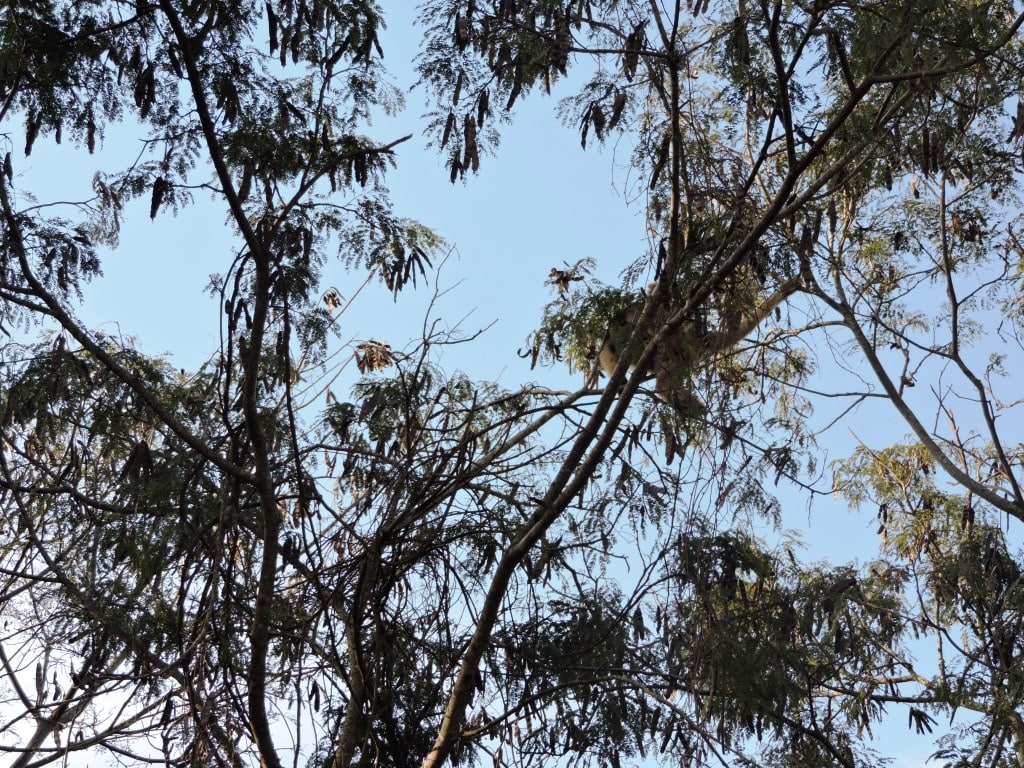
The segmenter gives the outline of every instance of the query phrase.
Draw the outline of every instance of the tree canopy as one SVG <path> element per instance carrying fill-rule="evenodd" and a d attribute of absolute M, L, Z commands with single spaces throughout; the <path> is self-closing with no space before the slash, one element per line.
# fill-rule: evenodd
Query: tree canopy
<path fill-rule="evenodd" d="M 418 87 L 429 103 L 420 131 L 443 159 L 444 173 L 421 184 L 467 183 L 486 173 L 522 101 L 567 88 L 553 112 L 579 135 L 582 152 L 613 144 L 628 164 L 624 197 L 643 212 L 647 241 L 614 278 L 586 254 L 544 255 L 552 299 L 523 330 L 536 381 L 477 381 L 437 365 L 437 349 L 454 339 L 432 323 L 401 352 L 374 338 L 345 341 L 349 305 L 324 274 L 336 262 L 402 300 L 425 287 L 447 247 L 440 233 L 394 209 L 386 184 L 394 164 L 423 145 L 407 136 L 369 136 L 372 116 L 393 109 L 411 83 L 392 84 L 380 38 L 393 3 L 326 0 L 0 0 L 0 341 L 0 754 L 18 768 L 78 760 L 206 766 L 676 765 L 867 766 L 890 758 L 872 730 L 893 720 L 917 735 L 940 767 L 1024 765 L 1024 445 L 1019 441 L 1024 265 L 1019 202 L 1024 132 L 1022 10 L 1010 1 L 425 0 L 419 7 Z M 100 279 L 127 217 L 169 218 L 213 201 L 234 245 L 207 253 L 220 320 L 208 362 L 187 371 L 79 318 L 83 287 Z M 877 517 L 878 549 L 840 563 L 811 560 L 780 527 L 784 503 L 817 507 L 828 497 Z M 120 131 L 138 138 L 143 151 L 122 166 L 97 168 L 90 199 L 74 202 L 34 189 L 18 168 L 44 142 L 69 143 L 82 163 Z M 830 455 L 829 440 L 869 418 L 898 424 L 905 438 Z M 550 385 L 564 365 L 580 373 L 575 392 Z M 510 228 L 530 214 L 496 210 L 496 224 Z M 565 226 L 587 228 L 587 210 L 574 210 Z M 571 202 L 574 180 L 554 179 Z"/>

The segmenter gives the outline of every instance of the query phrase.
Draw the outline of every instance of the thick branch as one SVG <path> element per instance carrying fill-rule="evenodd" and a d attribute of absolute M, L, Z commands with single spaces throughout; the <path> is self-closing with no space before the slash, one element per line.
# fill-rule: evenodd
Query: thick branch
<path fill-rule="evenodd" d="M 263 547 L 253 619 L 250 635 L 250 661 L 247 682 L 250 725 L 263 765 L 269 768 L 280 768 L 281 763 L 273 742 L 266 707 L 267 658 L 270 641 L 270 614 L 275 585 L 279 548 L 280 520 L 270 468 L 268 447 L 258 408 L 258 378 L 272 286 L 270 259 L 263 242 L 249 223 L 223 155 L 205 94 L 204 83 L 189 38 L 170 0 L 160 0 L 160 5 L 180 46 L 194 102 L 206 144 L 233 217 L 247 244 L 255 269 L 252 323 L 248 347 L 243 356 L 242 404 L 246 431 L 251 444 L 254 466 L 252 482 L 259 494 L 263 526 Z"/>

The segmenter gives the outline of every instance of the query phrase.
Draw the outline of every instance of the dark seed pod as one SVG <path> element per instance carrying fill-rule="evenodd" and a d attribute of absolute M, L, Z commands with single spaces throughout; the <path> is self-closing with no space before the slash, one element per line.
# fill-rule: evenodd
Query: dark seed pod
<path fill-rule="evenodd" d="M 480 94 L 478 102 L 477 115 L 477 120 L 478 126 L 483 126 L 485 117 L 489 114 L 489 89 L 485 89 Z"/>
<path fill-rule="evenodd" d="M 448 143 L 455 123 L 455 116 L 454 112 L 449 112 L 446 122 L 440 145 L 443 148 Z"/>
<path fill-rule="evenodd" d="M 150 214 L 151 219 L 154 219 L 163 201 L 166 192 L 170 185 L 162 176 L 157 178 L 153 185 Z"/>
<path fill-rule="evenodd" d="M 25 155 L 28 156 L 31 154 L 32 148 L 39 131 L 40 123 L 34 110 L 29 112 L 26 124 L 26 132 Z"/>
<path fill-rule="evenodd" d="M 276 51 L 279 45 L 278 35 L 279 21 L 277 16 L 273 10 L 269 1 L 266 5 L 268 22 L 269 40 L 269 50 L 272 55 Z"/>
<path fill-rule="evenodd" d="M 596 104 L 593 107 L 591 114 L 591 120 L 593 123 L 598 138 L 603 140 L 606 123 L 605 117 L 600 105 Z"/>
<path fill-rule="evenodd" d="M 455 43 L 460 51 L 465 49 L 468 45 L 471 39 L 469 19 L 460 14 L 456 16 L 454 32 Z"/>
<path fill-rule="evenodd" d="M 612 113 L 607 126 L 609 130 L 613 129 L 618 123 L 624 110 L 627 100 L 627 96 L 625 91 L 619 91 L 616 95 L 613 102 Z"/>

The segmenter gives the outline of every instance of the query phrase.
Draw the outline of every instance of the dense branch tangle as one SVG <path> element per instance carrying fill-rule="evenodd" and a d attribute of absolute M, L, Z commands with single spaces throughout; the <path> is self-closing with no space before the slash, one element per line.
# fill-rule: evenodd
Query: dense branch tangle
<path fill-rule="evenodd" d="M 395 291 L 425 275 L 439 240 L 391 212 L 381 181 L 399 140 L 363 138 L 364 116 L 398 96 L 381 81 L 378 9 L 361 1 L 68 2 L 55 9 L 41 1 L 0 5 L 0 118 L 27 153 L 52 136 L 94 151 L 124 114 L 139 118 L 150 154 L 94 181 L 95 199 L 82 206 L 25 205 L 17 151 L 4 164 L 0 292 L 5 326 L 46 317 L 56 334 L 26 349 L 5 345 L 2 431 L 2 604 L 22 642 L 0 644 L 18 711 L 1 734 L 23 763 L 63 760 L 65 750 L 137 748 L 126 758 L 184 765 L 283 765 L 290 755 L 332 768 L 467 759 L 610 764 L 659 749 L 686 765 L 752 761 L 806 767 L 856 764 L 883 705 L 907 706 L 918 730 L 968 705 L 990 732 L 964 742 L 963 762 L 998 765 L 1001 750 L 1020 749 L 1020 568 L 992 511 L 1020 512 L 1019 451 L 1001 444 L 1000 402 L 973 368 L 961 317 L 977 290 L 958 283 L 994 253 L 1020 255 L 1013 235 L 988 243 L 984 225 L 1006 213 L 976 201 L 1014 186 L 1024 117 L 1002 126 L 1008 84 L 1022 80 L 1011 6 L 1001 3 L 659 3 L 648 0 L 433 0 L 424 4 L 427 42 L 418 66 L 432 98 L 431 129 L 454 180 L 472 178 L 521 99 L 563 77 L 578 90 L 561 107 L 585 147 L 627 134 L 627 198 L 644 206 L 646 244 L 633 253 L 598 253 L 591 272 L 616 288 L 580 279 L 550 305 L 538 343 L 589 372 L 603 359 L 609 386 L 565 394 L 533 386 L 509 392 L 434 368 L 432 353 L 449 339 L 432 333 L 414 348 L 334 340 L 350 290 L 326 285 L 323 269 L 333 254 Z M 877 503 L 885 562 L 877 567 L 801 565 L 788 545 L 769 546 L 743 533 L 738 518 L 760 529 L 779 512 L 770 481 L 792 476 L 819 492 L 808 409 L 787 407 L 810 390 L 784 333 L 758 333 L 798 290 L 792 313 L 806 311 L 844 363 L 846 328 L 870 364 L 856 371 L 857 396 L 878 398 L 864 372 L 871 371 L 921 444 L 860 452 L 837 477 L 851 503 Z M 198 372 L 178 372 L 78 323 L 71 307 L 128 215 L 185 216 L 195 189 L 214 190 L 238 237 L 230 254 L 207 253 L 223 310 L 220 347 Z M 910 395 L 918 356 L 952 362 L 983 406 L 988 446 L 967 433 L 931 434 Z M 948 285 L 953 344 L 929 341 L 899 297 L 936 276 Z M 662 457 L 652 447 L 657 429 L 715 421 L 704 443 Z M 932 684 L 903 643 L 918 630 L 934 633 L 949 659 Z M 958 191 L 933 214 L 921 192 L 940 176 Z M 565 179 L 566 228 L 594 226 Z M 936 220 L 942 236 L 932 266 L 913 272 Z M 129 698 L 124 718 L 86 722 L 119 695 Z M 528 194 L 507 209 L 497 231 L 530 217 Z M 950 389 L 937 395 L 943 423 L 967 397 Z M 1007 256 L 997 284 L 1019 289 L 1014 260 Z M 542 270 L 588 254 L 543 254 Z M 647 388 L 673 408 L 635 398 Z M 1005 322 L 1022 316 L 1017 289 Z M 56 727 L 74 716 L 82 738 Z M 952 490 L 931 469 L 951 467 Z M 969 650 L 946 629 L 971 633 Z M 294 730 L 272 728 L 275 710 Z"/>
<path fill-rule="evenodd" d="M 598 467 L 608 436 L 643 378 L 654 375 L 656 394 L 686 407 L 680 384 L 693 375 L 692 361 L 721 353 L 752 330 L 798 286 L 814 286 L 813 273 L 836 275 L 844 268 L 842 259 L 821 258 L 822 244 L 853 209 L 858 196 L 941 163 L 961 162 L 953 149 L 969 121 L 967 105 L 980 103 L 971 85 L 994 82 L 985 61 L 995 49 L 1005 56 L 1019 23 L 1008 3 L 974 18 L 967 34 L 962 9 L 931 3 L 881 3 L 864 10 L 837 3 L 809 7 L 782 3 L 708 4 L 471 2 L 435 1 L 426 8 L 433 41 L 453 40 L 443 58 L 427 55 L 420 71 L 438 92 L 435 132 L 448 152 L 452 180 L 478 169 L 484 122 L 495 125 L 531 87 L 547 87 L 581 53 L 608 54 L 590 81 L 563 105 L 563 115 L 580 130 L 582 142 L 634 129 L 639 137 L 633 157 L 638 183 L 647 190 L 653 249 L 626 269 L 626 289 L 583 290 L 552 306 L 532 346 L 590 371 L 600 353 L 612 376 L 590 420 L 573 451 L 533 519 L 547 525 L 559 515 L 557 487 L 575 488 L 575 466 Z M 525 548 L 516 540 L 496 574 L 485 613 L 452 693 L 446 719 L 428 764 L 437 766 L 456 742 L 495 606 Z M 708 327 L 704 317 L 712 295 L 766 250 L 780 259 L 767 267 L 782 277 L 766 297 L 746 305 L 730 328 Z M 803 766 L 821 760 L 848 762 L 846 737 L 815 731 L 830 747 L 827 758 L 797 751 L 785 758 Z M 643 274 L 660 274 L 659 287 L 648 301 L 634 291 Z M 948 153 L 939 158 L 929 122 L 945 122 L 943 146 Z M 936 93 L 965 87 L 968 93 L 952 98 L 938 114 Z M 623 392 L 607 425 L 598 425 L 610 413 L 609 394 Z M 786 723 L 797 733 L 813 708 Z M 997 112 L 1001 97 L 993 93 L 985 108 Z M 1015 77 L 1020 63 L 1015 61 L 1002 76 Z M 984 162 L 985 153 L 972 154 L 971 164 Z M 673 290 L 677 278 L 686 289 Z"/>

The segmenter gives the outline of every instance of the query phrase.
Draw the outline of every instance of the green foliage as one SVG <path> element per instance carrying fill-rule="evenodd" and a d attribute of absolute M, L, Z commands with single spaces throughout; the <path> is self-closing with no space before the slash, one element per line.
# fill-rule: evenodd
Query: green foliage
<path fill-rule="evenodd" d="M 546 362 L 565 361 L 571 369 L 591 374 L 597 368 L 597 355 L 603 345 L 608 343 L 621 350 L 626 348 L 633 328 L 643 304 L 642 296 L 618 289 L 601 286 L 595 287 L 589 284 L 584 287 L 571 289 L 546 307 L 540 327 L 528 341 L 537 359 Z"/>
<path fill-rule="evenodd" d="M 0 347 L 0 594 L 6 620 L 0 665 L 7 687 L 0 744 L 21 766 L 98 749 L 169 765 L 281 765 L 288 757 L 326 768 L 445 763 L 853 766 L 879 763 L 871 730 L 887 717 L 898 717 L 948 765 L 1007 766 L 1023 762 L 1024 565 L 1014 543 L 1024 512 L 1018 430 L 1022 254 L 1017 207 L 1024 111 L 1005 113 L 1024 75 L 1019 18 L 1009 2 L 650 3 L 634 0 L 432 0 L 422 4 L 418 72 L 428 102 L 427 131 L 454 182 L 479 172 L 521 99 L 564 86 L 556 114 L 578 133 L 582 149 L 615 145 L 629 204 L 640 205 L 649 245 L 623 257 L 620 288 L 600 282 L 610 265 L 584 260 L 549 273 L 555 296 L 528 341 L 534 363 L 564 362 L 596 384 L 601 349 L 636 357 L 659 333 L 635 408 L 630 387 L 598 394 L 476 381 L 441 369 L 437 349 L 459 340 L 434 330 L 402 347 L 343 333 L 352 292 L 326 282 L 334 261 L 393 293 L 421 287 L 446 244 L 439 234 L 393 210 L 386 185 L 403 137 L 370 137 L 370 117 L 402 103 L 382 64 L 383 9 L 365 0 L 28 1 L 0 3 L 0 119 L 8 144 L 0 185 L 0 330 L 22 334 L 43 325 L 41 341 L 8 336 Z M 208 365 L 183 372 L 75 319 L 76 304 L 130 215 L 159 220 L 208 202 L 210 192 L 237 243 L 210 267 L 220 326 Z M 803 562 L 779 524 L 831 490 L 844 505 L 876 513 L 879 551 L 863 563 Z M 36 200 L 17 159 L 52 138 L 88 155 L 115 137 L 139 142 L 140 157 L 94 173 L 91 201 Z M 829 430 L 862 432 L 861 414 L 906 422 L 914 439 L 836 460 L 830 486 L 819 470 Z"/>

